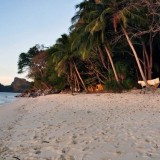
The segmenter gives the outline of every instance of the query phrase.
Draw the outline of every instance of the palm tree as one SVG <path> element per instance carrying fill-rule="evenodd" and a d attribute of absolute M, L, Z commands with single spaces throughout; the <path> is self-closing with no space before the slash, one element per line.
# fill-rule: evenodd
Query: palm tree
<path fill-rule="evenodd" d="M 77 31 L 79 32 L 79 36 L 81 39 L 81 41 L 78 41 L 81 43 L 80 48 L 81 53 L 82 51 L 82 55 L 84 55 L 90 53 L 92 49 L 97 47 L 98 49 L 102 44 L 104 47 L 106 52 L 112 67 L 115 77 L 116 80 L 119 84 L 119 79 L 112 59 L 110 47 L 109 43 L 106 38 L 106 25 L 103 18 L 102 20 L 103 15 L 109 11 L 107 10 L 106 10 L 100 1 L 96 2 L 98 1 L 88 0 L 90 1 L 85 1 L 76 6 L 80 9 L 72 19 L 73 25 L 71 28 L 73 28 Z M 103 61 L 102 64 L 104 65 Z"/>
<path fill-rule="evenodd" d="M 113 34 L 113 31 L 116 32 L 121 30 L 125 37 L 133 53 L 142 78 L 143 80 L 146 84 L 146 86 L 148 86 L 146 78 L 142 69 L 138 55 L 134 46 L 129 36 L 129 31 L 131 27 L 135 30 L 136 27 L 141 25 L 141 23 L 147 24 L 146 23 L 146 21 L 144 12 L 144 8 L 140 10 L 136 5 L 139 4 L 136 0 L 131 0 L 129 3 L 128 0 L 119 0 L 121 1 L 113 0 L 103 0 L 96 2 L 98 1 L 88 0 L 90 1 L 85 1 L 79 4 L 77 7 L 79 7 L 79 11 L 77 12 L 75 17 L 73 18 L 73 22 L 77 22 L 74 25 L 75 28 L 81 26 L 82 24 L 86 26 L 84 31 L 91 32 L 89 33 L 93 35 L 98 32 L 101 38 L 101 43 L 103 44 L 107 54 L 110 60 L 111 65 L 115 75 L 116 80 L 118 81 L 118 78 L 114 65 L 111 55 L 110 45 L 109 42 L 110 38 L 106 38 L 110 36 L 110 33 Z"/>
<path fill-rule="evenodd" d="M 68 81 L 73 91 L 74 87 L 74 81 L 76 84 L 77 82 L 79 87 L 79 80 L 80 81 L 85 91 L 87 91 L 87 89 L 83 80 L 81 76 L 75 63 L 75 59 L 79 56 L 76 54 L 75 55 L 75 51 L 73 51 L 71 46 L 72 42 L 72 37 L 65 34 L 63 34 L 57 41 L 55 45 L 56 50 L 53 54 L 53 59 L 56 64 L 55 70 L 56 69 L 58 71 L 59 75 L 64 74 L 68 75 L 67 76 Z"/>
<path fill-rule="evenodd" d="M 128 5 L 126 0 L 122 0 L 120 4 L 120 2 L 114 2 L 112 6 L 111 10 L 115 10 L 113 11 L 115 12 L 111 13 L 112 18 L 112 22 L 114 27 L 115 33 L 117 30 L 117 25 L 120 24 L 121 29 L 124 34 L 129 45 L 133 53 L 135 58 L 141 75 L 143 80 L 146 84 L 147 88 L 148 86 L 148 84 L 145 76 L 140 63 L 137 53 L 129 36 L 126 29 L 127 27 L 127 21 L 134 21 L 138 19 L 139 20 L 143 20 L 144 23 L 144 19 L 141 16 L 134 13 L 135 11 L 134 0 L 132 1 L 133 2 L 129 4 Z"/>

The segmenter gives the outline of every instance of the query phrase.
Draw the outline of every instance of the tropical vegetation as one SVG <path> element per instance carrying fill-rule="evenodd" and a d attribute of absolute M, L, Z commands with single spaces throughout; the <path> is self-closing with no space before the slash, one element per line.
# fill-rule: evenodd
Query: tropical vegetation
<path fill-rule="evenodd" d="M 18 66 L 19 74 L 27 71 L 28 77 L 33 79 L 34 81 L 33 87 L 37 89 L 44 89 L 48 88 L 59 89 L 65 89 L 67 88 L 72 90 L 72 92 L 82 90 L 87 91 L 88 86 L 93 86 L 97 84 L 105 84 L 106 90 L 125 89 L 130 89 L 137 86 L 137 80 L 142 80 L 148 85 L 146 81 L 160 76 L 160 4 L 159 0 L 83 0 L 80 4 L 76 5 L 76 12 L 72 19 L 72 23 L 69 34 L 62 34 L 51 47 L 47 48 L 37 45 L 29 49 L 28 53 L 21 53 L 19 57 Z"/>

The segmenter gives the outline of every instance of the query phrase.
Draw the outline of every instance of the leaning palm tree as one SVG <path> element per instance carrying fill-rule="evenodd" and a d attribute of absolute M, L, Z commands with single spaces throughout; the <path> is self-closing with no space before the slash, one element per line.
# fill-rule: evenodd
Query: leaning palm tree
<path fill-rule="evenodd" d="M 131 40 L 129 37 L 127 30 L 126 31 L 127 26 L 127 22 L 130 21 L 134 22 L 136 21 L 141 22 L 139 21 L 145 22 L 145 20 L 141 17 L 143 16 L 138 15 L 137 9 L 134 5 L 135 0 L 130 1 L 130 3 L 126 3 L 129 1 L 125 0 L 121 0 L 120 2 L 118 1 L 112 1 L 114 2 L 106 6 L 113 12 L 109 13 L 110 14 L 110 18 L 112 21 L 115 32 L 117 31 L 118 24 L 119 24 L 122 31 L 125 36 L 128 43 L 133 53 L 135 58 L 141 75 L 143 80 L 146 84 L 147 87 L 148 85 L 148 84 L 145 76 L 140 63 L 137 53 Z"/>
<path fill-rule="evenodd" d="M 137 53 L 131 40 L 129 37 L 129 34 L 127 28 L 129 28 L 128 22 L 132 22 L 132 27 L 136 26 L 136 22 L 140 23 L 140 21 L 145 22 L 145 18 L 142 18 L 141 13 L 135 6 L 134 2 L 137 2 L 134 0 L 130 0 L 128 3 L 128 0 L 118 0 L 120 1 L 114 0 L 104 0 L 98 1 L 98 3 L 95 2 L 97 1 L 89 0 L 90 1 L 85 1 L 81 3 L 81 4 L 77 6 L 81 9 L 73 19 L 74 20 L 78 18 L 79 20 L 80 21 L 76 20 L 76 23 L 75 28 L 83 23 L 87 24 L 86 25 L 86 29 L 85 30 L 90 32 L 93 36 L 95 32 L 100 32 L 100 35 L 102 39 L 102 41 L 101 41 L 104 45 L 104 47 L 112 65 L 116 80 L 118 79 L 118 76 L 116 75 L 116 71 L 112 60 L 110 47 L 109 43 L 110 37 L 109 39 L 110 33 L 116 32 L 121 29 L 133 53 L 135 58 L 141 75 L 146 84 L 146 86 L 148 86 L 147 81 L 141 66 Z"/>
<path fill-rule="evenodd" d="M 95 47 L 99 48 L 101 45 L 104 46 L 106 52 L 112 67 L 115 77 L 116 80 L 119 84 L 119 80 L 118 75 L 115 68 L 111 54 L 111 51 L 109 42 L 106 37 L 107 34 L 106 29 L 106 23 L 103 21 L 106 19 L 102 19 L 103 17 L 109 10 L 105 10 L 104 5 L 98 1 L 88 0 L 90 1 L 85 1 L 76 6 L 80 9 L 72 19 L 73 24 L 72 28 L 79 32 L 79 36 L 81 40 L 81 44 L 80 46 L 82 54 L 83 55 L 90 53 L 91 49 L 95 48 Z"/>
<path fill-rule="evenodd" d="M 72 40 L 71 36 L 69 36 L 65 34 L 63 34 L 57 41 L 55 45 L 56 50 L 53 54 L 53 60 L 56 65 L 55 66 L 56 71 L 60 74 L 58 75 L 65 74 L 66 74 L 68 81 L 73 91 L 74 86 L 73 85 L 75 80 L 77 84 L 78 82 L 78 87 L 79 85 L 79 81 L 80 81 L 85 91 L 87 91 L 87 89 L 83 80 L 80 74 L 76 65 L 75 60 L 75 59 L 79 56 L 74 53 L 76 52 L 71 49 L 71 44 Z"/>

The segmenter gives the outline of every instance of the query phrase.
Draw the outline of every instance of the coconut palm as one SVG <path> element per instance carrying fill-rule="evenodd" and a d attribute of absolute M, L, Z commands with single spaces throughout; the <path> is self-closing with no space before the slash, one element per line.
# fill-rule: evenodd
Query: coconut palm
<path fill-rule="evenodd" d="M 79 31 L 79 36 L 81 39 L 80 43 L 81 49 L 79 50 L 83 53 L 81 54 L 84 55 L 88 53 L 90 53 L 91 49 L 95 48 L 95 47 L 99 48 L 101 45 L 104 46 L 106 52 L 112 67 L 115 77 L 116 80 L 119 84 L 119 79 L 117 73 L 112 59 L 110 46 L 109 42 L 106 37 L 107 33 L 106 28 L 106 24 L 104 21 L 103 16 L 110 10 L 103 8 L 105 7 L 102 3 L 98 3 L 100 2 L 99 0 L 97 4 L 97 1 L 89 0 L 90 1 L 85 1 L 76 6 L 80 9 L 72 19 L 73 24 L 72 28 Z M 102 64 L 104 65 L 103 61 Z"/>
<path fill-rule="evenodd" d="M 58 72 L 59 75 L 64 74 L 66 74 L 68 81 L 72 89 L 74 88 L 73 84 L 77 82 L 79 87 L 79 81 L 80 81 L 85 91 L 87 91 L 87 89 L 83 80 L 76 65 L 75 61 L 78 56 L 78 55 L 74 53 L 77 51 L 73 51 L 71 47 L 72 41 L 72 37 L 65 34 L 63 34 L 57 41 L 55 45 L 55 47 L 56 51 L 53 54 L 53 60 L 55 64 L 56 62 L 55 68 Z"/>
<path fill-rule="evenodd" d="M 86 29 L 87 30 L 91 32 L 92 35 L 95 32 L 101 32 L 102 41 L 104 44 L 105 49 L 108 56 L 112 65 L 113 71 L 114 69 L 116 80 L 117 78 L 115 68 L 112 61 L 110 52 L 109 47 L 109 43 L 107 38 L 109 34 L 107 33 L 113 33 L 113 28 L 116 33 L 121 27 L 121 29 L 126 38 L 127 41 L 133 53 L 137 63 L 140 72 L 142 77 L 146 84 L 148 86 L 146 78 L 143 71 L 136 51 L 126 29 L 128 24 L 128 21 L 138 22 L 138 20 L 141 20 L 142 22 L 146 21 L 140 15 L 140 13 L 134 5 L 135 0 L 131 0 L 129 3 L 128 0 L 122 0 L 118 1 L 114 0 L 102 0 L 101 3 L 94 3 L 93 1 L 89 2 L 96 5 L 95 6 L 94 8 L 92 4 L 92 11 L 88 10 L 88 14 L 87 11 L 82 10 L 82 15 L 84 15 L 83 20 L 83 22 L 86 17 L 86 19 L 91 22 L 87 24 Z M 79 17 L 83 17 L 83 16 L 81 16 Z M 90 6 L 89 9 L 91 8 Z"/>
<path fill-rule="evenodd" d="M 129 37 L 127 30 L 126 31 L 127 26 L 127 22 L 130 21 L 137 22 L 137 20 L 141 20 L 142 22 L 146 22 L 145 21 L 140 15 L 136 14 L 137 12 L 138 14 L 137 9 L 134 5 L 135 0 L 130 1 L 129 5 L 126 0 L 122 0 L 121 2 L 116 2 L 114 1 L 112 6 L 111 10 L 115 10 L 110 15 L 112 19 L 111 18 L 114 27 L 115 33 L 117 30 L 118 24 L 119 24 L 122 31 L 125 36 L 128 43 L 133 53 L 135 58 L 141 75 L 143 80 L 146 84 L 146 86 L 148 86 L 147 81 L 141 66 L 137 53 L 130 38 Z"/>

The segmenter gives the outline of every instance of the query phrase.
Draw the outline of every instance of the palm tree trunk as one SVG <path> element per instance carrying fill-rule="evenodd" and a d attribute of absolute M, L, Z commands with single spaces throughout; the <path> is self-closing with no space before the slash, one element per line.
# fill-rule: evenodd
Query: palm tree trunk
<path fill-rule="evenodd" d="M 73 67 L 71 62 L 69 63 L 70 69 L 70 83 L 71 87 L 70 85 L 72 94 L 74 93 L 74 89 L 73 80 L 73 74 L 72 67 Z"/>
<path fill-rule="evenodd" d="M 107 67 L 105 63 L 104 56 L 103 58 L 103 53 L 100 47 L 98 47 L 99 55 L 102 63 L 105 69 L 107 69 Z"/>
<path fill-rule="evenodd" d="M 77 92 L 77 84 L 75 76 L 75 72 L 73 75 L 74 79 L 74 91 Z"/>
<path fill-rule="evenodd" d="M 149 44 L 150 48 L 150 63 L 148 71 L 148 78 L 149 80 L 152 79 L 152 74 L 153 60 L 153 49 L 152 45 L 153 41 L 151 34 L 150 36 Z"/>
<path fill-rule="evenodd" d="M 146 63 L 145 52 L 143 48 L 143 61 L 144 73 L 145 77 L 147 77 L 147 70 Z"/>
<path fill-rule="evenodd" d="M 131 48 L 135 58 L 140 72 L 143 80 L 145 83 L 148 88 L 149 86 L 147 82 L 146 78 L 144 74 L 139 60 L 137 54 L 133 45 L 124 27 L 122 26 L 121 25 L 122 29 L 122 30 L 126 38 L 128 43 Z"/>
<path fill-rule="evenodd" d="M 77 87 L 79 93 L 80 89 L 80 85 L 76 74 L 75 73 L 75 77 L 77 84 L 78 89 Z"/>
<path fill-rule="evenodd" d="M 151 61 L 152 57 L 152 55 L 149 60 L 149 56 L 147 55 L 149 55 L 146 49 L 145 43 L 142 42 L 143 46 L 144 54 L 145 54 L 147 67 L 146 66 L 147 70 L 146 68 L 147 74 L 147 76 L 145 76 L 149 79 L 147 80 L 151 80 L 152 78 L 152 59 Z"/>
<path fill-rule="evenodd" d="M 84 81 L 83 81 L 81 76 L 74 62 L 74 66 L 77 74 L 84 88 L 86 92 L 88 91 L 84 83 Z"/>
<path fill-rule="evenodd" d="M 110 52 L 106 45 L 105 44 L 105 49 L 107 54 L 112 67 L 115 77 L 116 80 L 119 84 L 119 79 L 114 65 Z"/>

